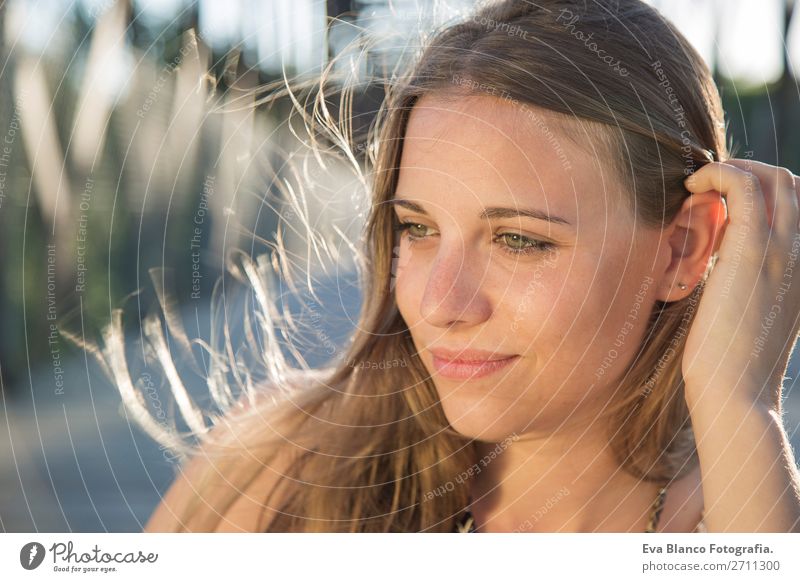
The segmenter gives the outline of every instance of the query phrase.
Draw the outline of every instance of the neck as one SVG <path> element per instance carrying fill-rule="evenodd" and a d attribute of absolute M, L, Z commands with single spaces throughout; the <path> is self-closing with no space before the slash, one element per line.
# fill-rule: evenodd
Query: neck
<path fill-rule="evenodd" d="M 553 433 L 540 437 L 527 434 L 512 442 L 474 477 L 471 487 L 472 503 L 470 507 L 477 532 L 643 532 L 659 488 L 658 484 L 642 481 L 624 471 L 614 460 L 607 440 L 599 430 L 587 431 L 583 426 L 583 433 Z M 476 441 L 479 459 L 496 447 L 495 443 Z"/>

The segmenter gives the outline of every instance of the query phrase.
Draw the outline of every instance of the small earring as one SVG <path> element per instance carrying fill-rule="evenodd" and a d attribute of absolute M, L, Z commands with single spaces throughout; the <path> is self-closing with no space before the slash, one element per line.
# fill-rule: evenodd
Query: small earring
<path fill-rule="evenodd" d="M 687 289 L 687 285 L 683 283 L 679 283 L 678 285 L 681 290 L 683 290 Z"/>

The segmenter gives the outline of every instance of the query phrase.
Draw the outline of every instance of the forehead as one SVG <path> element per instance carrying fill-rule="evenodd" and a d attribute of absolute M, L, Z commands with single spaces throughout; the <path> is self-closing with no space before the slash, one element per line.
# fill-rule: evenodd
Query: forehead
<path fill-rule="evenodd" d="M 620 203 L 616 177 L 607 161 L 604 146 L 576 121 L 564 120 L 533 106 L 490 96 L 446 96 L 426 95 L 413 106 L 404 138 L 398 192 L 404 197 L 433 200 L 438 203 L 453 202 L 448 196 L 457 196 L 460 204 L 473 200 L 485 203 L 536 201 L 574 217 L 583 212 L 608 212 Z M 586 136 L 585 143 L 578 145 L 574 139 Z M 568 132 L 564 131 L 564 123 L 571 124 Z"/>

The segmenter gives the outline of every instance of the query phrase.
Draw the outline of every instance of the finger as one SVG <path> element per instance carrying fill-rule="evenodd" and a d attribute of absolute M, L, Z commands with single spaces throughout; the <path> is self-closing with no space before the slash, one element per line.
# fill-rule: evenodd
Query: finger
<path fill-rule="evenodd" d="M 698 170 L 683 183 L 691 193 L 699 193 L 717 190 L 725 199 L 729 218 L 729 222 L 721 246 L 721 250 L 727 246 L 740 244 L 740 240 L 752 243 L 743 246 L 747 251 L 761 253 L 769 231 L 767 220 L 765 201 L 758 177 L 751 173 L 746 172 L 733 165 L 719 162 L 710 162 Z"/>
<path fill-rule="evenodd" d="M 767 219 L 773 231 L 778 235 L 784 237 L 790 237 L 796 233 L 800 212 L 798 208 L 798 198 L 793 174 L 787 169 L 748 159 L 732 159 L 725 162 L 746 171 L 750 171 L 758 177 L 765 199 Z"/>

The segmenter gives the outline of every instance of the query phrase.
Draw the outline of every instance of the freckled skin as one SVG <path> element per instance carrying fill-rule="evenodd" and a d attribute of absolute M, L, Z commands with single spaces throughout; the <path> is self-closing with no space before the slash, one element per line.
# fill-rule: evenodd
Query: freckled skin
<path fill-rule="evenodd" d="M 473 96 L 454 101 L 426 95 L 413 109 L 405 137 L 396 197 L 410 199 L 427 209 L 427 216 L 396 205 L 398 220 L 422 224 L 411 233 L 426 237 L 410 246 L 407 232 L 402 234 L 395 284 L 397 304 L 426 368 L 431 371 L 447 417 L 455 429 L 468 436 L 496 442 L 513 433 L 551 433 L 566 420 L 594 419 L 638 349 L 656 296 L 658 276 L 671 261 L 671 252 L 659 229 L 647 229 L 632 216 L 611 165 L 599 148 L 593 152 L 588 136 L 581 147 L 557 130 L 554 122 L 548 124 L 563 155 L 518 105 L 493 97 Z M 521 356 L 512 366 L 478 380 L 460 381 L 436 376 L 428 346 L 482 348 Z M 571 227 L 523 217 L 483 220 L 478 215 L 487 206 L 536 208 L 570 221 Z M 521 243 L 497 236 L 505 232 L 556 244 L 555 249 L 521 256 L 506 255 L 502 247 L 520 248 Z M 616 356 L 599 380 L 595 373 L 615 349 Z M 614 346 L 615 337 L 626 328 L 623 345 Z M 547 112 L 535 110 L 547 122 Z"/>

